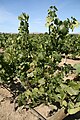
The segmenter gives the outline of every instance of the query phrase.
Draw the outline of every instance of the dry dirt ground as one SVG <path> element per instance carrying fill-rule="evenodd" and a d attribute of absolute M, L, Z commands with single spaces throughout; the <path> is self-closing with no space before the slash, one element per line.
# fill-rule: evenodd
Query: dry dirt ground
<path fill-rule="evenodd" d="M 12 94 L 5 88 L 1 86 L 0 87 L 0 120 L 40 120 L 33 111 L 29 109 L 27 112 L 26 109 L 22 109 L 22 107 L 18 108 L 15 112 L 14 109 L 14 103 L 10 103 L 10 99 L 12 96 Z M 50 110 L 50 108 L 49 107 L 44 105 L 41 105 L 35 108 L 43 117 L 47 119 L 48 114 Z M 80 63 L 80 60 L 75 60 L 67 59 L 67 63 L 74 65 L 74 64 L 79 63 Z M 62 65 L 64 61 L 64 59 L 62 59 L 62 61 L 60 65 Z M 72 120 L 74 119 L 70 119 L 71 120 Z M 68 117 L 68 120 L 69 120 L 69 119 Z M 44 118 L 43 120 L 45 120 Z"/>
<path fill-rule="evenodd" d="M 10 99 L 12 96 L 10 92 L 5 88 L 1 86 L 0 87 L 0 120 L 40 120 L 39 117 L 42 117 L 40 116 L 34 111 L 29 109 L 28 112 L 26 109 L 22 109 L 22 107 L 19 107 L 15 112 L 14 107 L 14 103 L 10 103 Z M 44 117 L 41 119 L 41 120 L 45 120 L 46 117 L 47 119 L 48 114 L 51 109 L 47 106 L 42 104 L 42 105 L 39 106 L 34 109 Z"/>

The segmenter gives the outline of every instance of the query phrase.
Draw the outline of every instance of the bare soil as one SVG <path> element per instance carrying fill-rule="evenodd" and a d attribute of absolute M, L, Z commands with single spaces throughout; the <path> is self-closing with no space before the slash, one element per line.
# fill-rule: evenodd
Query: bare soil
<path fill-rule="evenodd" d="M 10 92 L 5 88 L 1 86 L 0 87 L 0 120 L 39 120 L 40 117 L 41 119 L 42 120 L 46 120 L 48 118 L 48 114 L 50 111 L 52 109 L 47 106 L 43 104 L 39 105 L 41 106 L 36 107 L 33 109 L 28 109 L 30 110 L 23 109 L 23 105 L 22 107 L 18 107 L 18 108 L 15 112 L 14 107 L 14 103 L 10 103 L 11 98 L 12 96 Z"/>

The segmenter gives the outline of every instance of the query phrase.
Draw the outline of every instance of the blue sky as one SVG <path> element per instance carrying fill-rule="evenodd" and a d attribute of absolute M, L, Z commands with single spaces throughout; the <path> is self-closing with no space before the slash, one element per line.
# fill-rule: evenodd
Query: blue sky
<path fill-rule="evenodd" d="M 75 17 L 80 23 L 80 0 L 0 0 L 0 32 L 9 32 L 14 33 L 18 32 L 19 22 L 18 17 L 22 12 L 26 12 L 25 13 L 29 14 L 29 29 L 30 33 L 34 33 L 32 32 L 39 33 L 43 33 L 47 31 L 47 27 L 46 29 L 45 25 L 47 13 L 47 9 L 48 10 L 50 6 L 55 5 L 58 9 L 58 16 L 61 20 L 65 20 L 66 18 L 70 18 L 71 16 Z M 74 33 L 80 33 L 80 27 L 74 30 Z"/>

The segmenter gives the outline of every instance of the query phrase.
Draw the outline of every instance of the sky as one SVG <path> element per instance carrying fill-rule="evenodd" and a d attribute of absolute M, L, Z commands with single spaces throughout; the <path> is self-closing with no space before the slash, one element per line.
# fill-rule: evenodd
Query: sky
<path fill-rule="evenodd" d="M 62 20 L 64 20 L 68 18 L 71 18 L 71 16 L 75 17 L 80 23 L 80 0 L 0 0 L 0 32 L 13 33 L 17 33 L 18 31 L 19 23 L 18 16 L 23 12 L 24 12 L 29 15 L 29 32 L 32 33 L 43 33 L 47 32 L 47 28 L 45 26 L 47 14 L 48 13 L 47 10 L 48 10 L 50 6 L 56 6 L 58 8 L 58 12 L 57 13 L 58 17 Z M 74 33 L 80 33 L 80 27 L 74 29 Z"/>

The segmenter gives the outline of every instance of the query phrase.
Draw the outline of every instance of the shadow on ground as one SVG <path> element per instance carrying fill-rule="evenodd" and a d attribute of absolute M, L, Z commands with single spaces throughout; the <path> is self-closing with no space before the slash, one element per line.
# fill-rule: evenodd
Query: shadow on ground
<path fill-rule="evenodd" d="M 77 114 L 69 115 L 62 120 L 80 120 L 80 112 L 75 113 Z"/>

